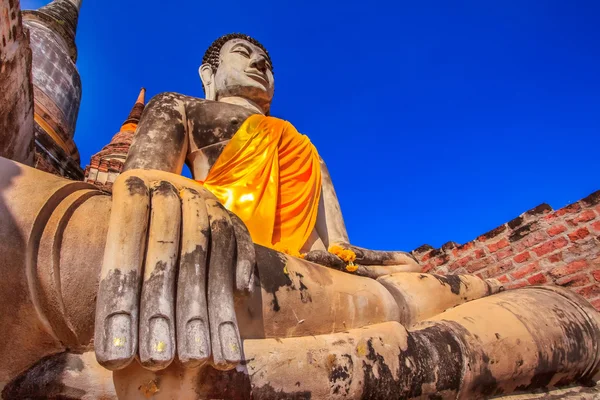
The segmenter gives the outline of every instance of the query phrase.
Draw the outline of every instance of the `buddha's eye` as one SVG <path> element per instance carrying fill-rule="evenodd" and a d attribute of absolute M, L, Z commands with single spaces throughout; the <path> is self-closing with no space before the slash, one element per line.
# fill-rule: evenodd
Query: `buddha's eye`
<path fill-rule="evenodd" d="M 232 52 L 240 54 L 247 58 L 251 57 L 250 56 L 249 51 L 242 47 L 239 47 L 234 49 L 233 48 Z"/>

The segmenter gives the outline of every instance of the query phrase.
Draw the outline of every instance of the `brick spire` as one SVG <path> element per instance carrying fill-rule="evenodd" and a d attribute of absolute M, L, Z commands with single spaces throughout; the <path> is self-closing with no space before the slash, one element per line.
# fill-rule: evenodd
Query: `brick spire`
<path fill-rule="evenodd" d="M 32 55 L 32 75 L 34 106 L 34 159 L 34 166 L 39 169 L 79 181 L 84 177 L 80 164 L 80 158 L 74 137 L 81 97 L 81 80 L 75 64 L 77 53 L 75 37 L 81 4 L 81 0 L 55 0 L 37 10 L 23 10 L 22 15 L 23 23 L 29 32 Z"/>
<path fill-rule="evenodd" d="M 85 181 L 94 184 L 100 188 L 110 192 L 112 189 L 112 185 L 118 175 L 122 172 L 124 164 L 138 124 L 145 106 L 145 88 L 142 88 L 136 101 L 128 117 L 122 125 L 120 130 L 102 150 L 91 157 L 90 163 L 85 170 Z"/>
<path fill-rule="evenodd" d="M 75 38 L 81 4 L 81 0 L 55 0 L 37 10 L 28 10 L 24 12 L 30 20 L 37 20 L 41 23 L 47 26 L 60 35 L 68 46 L 70 58 L 76 63 L 77 55 L 77 49 L 75 45 Z"/>
<path fill-rule="evenodd" d="M 145 88 L 141 88 L 139 95 L 136 102 L 131 111 L 128 117 L 123 124 L 123 126 L 127 125 L 132 123 L 136 125 L 136 127 L 140 119 L 145 106 L 145 94 L 146 90 Z"/>

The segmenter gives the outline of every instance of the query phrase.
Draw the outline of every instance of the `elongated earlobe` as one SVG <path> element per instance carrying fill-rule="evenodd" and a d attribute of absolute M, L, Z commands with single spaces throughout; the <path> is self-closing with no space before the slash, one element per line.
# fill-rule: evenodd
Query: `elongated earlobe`
<path fill-rule="evenodd" d="M 199 74 L 204 87 L 205 95 L 206 100 L 216 100 L 216 95 L 214 77 L 214 73 L 210 64 L 202 64 L 199 69 Z"/>

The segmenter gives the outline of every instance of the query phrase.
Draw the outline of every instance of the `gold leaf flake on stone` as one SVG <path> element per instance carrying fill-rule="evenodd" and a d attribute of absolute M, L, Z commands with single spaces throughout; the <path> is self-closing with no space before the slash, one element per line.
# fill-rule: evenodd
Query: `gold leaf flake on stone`
<path fill-rule="evenodd" d="M 158 352 L 164 352 L 166 348 L 166 343 L 162 341 L 159 341 L 155 346 L 155 350 Z"/>
<path fill-rule="evenodd" d="M 116 347 L 123 347 L 125 343 L 125 339 L 121 337 L 115 337 L 113 340 L 113 345 Z"/>
<path fill-rule="evenodd" d="M 151 398 L 156 393 L 160 391 L 158 387 L 157 382 L 153 380 L 141 385 L 139 389 L 146 398 Z"/>
<path fill-rule="evenodd" d="M 357 351 L 358 356 L 362 357 L 366 355 L 368 353 L 366 344 L 363 342 L 362 342 L 358 344 L 356 348 L 356 353 Z"/>

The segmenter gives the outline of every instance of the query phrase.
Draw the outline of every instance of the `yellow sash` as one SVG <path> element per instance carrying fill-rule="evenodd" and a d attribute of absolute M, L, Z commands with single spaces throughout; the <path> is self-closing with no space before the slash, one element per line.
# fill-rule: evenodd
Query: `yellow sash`
<path fill-rule="evenodd" d="M 265 246 L 296 255 L 306 242 L 315 225 L 321 192 L 321 176 L 318 153 L 307 136 L 300 134 L 289 122 L 275 118 L 259 115 L 252 115 L 245 121 L 225 148 L 212 168 L 203 184 L 218 198 L 223 205 L 241 218 L 248 228 L 254 242 Z"/>

